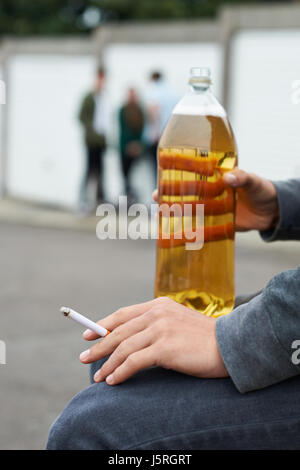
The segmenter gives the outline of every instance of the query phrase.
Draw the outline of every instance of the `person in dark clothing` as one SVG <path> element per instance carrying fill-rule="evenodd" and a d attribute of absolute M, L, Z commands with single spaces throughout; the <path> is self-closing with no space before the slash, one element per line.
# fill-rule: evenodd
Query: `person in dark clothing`
<path fill-rule="evenodd" d="M 131 186 L 130 177 L 132 166 L 138 159 L 142 152 L 142 134 L 144 126 L 144 116 L 143 111 L 138 101 L 136 93 L 134 89 L 130 88 L 128 92 L 128 98 L 125 104 L 121 108 L 119 112 L 119 121 L 120 137 L 119 141 L 121 160 L 122 170 L 125 182 L 125 187 L 126 193 L 129 199 L 134 199 L 134 193 Z"/>
<path fill-rule="evenodd" d="M 88 184 L 91 178 L 96 178 L 97 182 L 97 202 L 100 203 L 103 198 L 103 156 L 106 146 L 106 135 L 108 131 L 109 114 L 106 94 L 104 89 L 105 77 L 105 72 L 103 68 L 99 68 L 97 72 L 97 76 L 94 90 L 90 92 L 85 96 L 80 109 L 79 118 L 84 128 L 85 133 L 86 153 L 86 170 L 82 182 L 80 194 L 80 201 L 81 209 L 85 210 L 87 197 L 86 193 Z"/>

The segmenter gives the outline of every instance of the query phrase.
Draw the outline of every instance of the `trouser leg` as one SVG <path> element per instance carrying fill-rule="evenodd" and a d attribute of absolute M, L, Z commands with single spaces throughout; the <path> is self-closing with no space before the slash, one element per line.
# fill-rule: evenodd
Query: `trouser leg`
<path fill-rule="evenodd" d="M 87 197 L 87 189 L 90 178 L 91 177 L 92 169 L 91 149 L 87 147 L 86 152 L 86 165 L 84 171 L 84 172 L 81 183 L 80 192 L 80 203 L 82 204 L 86 203 Z"/>
<path fill-rule="evenodd" d="M 159 368 L 150 368 L 139 373 L 124 383 L 113 387 L 106 385 L 106 383 L 94 384 L 81 392 L 72 400 L 51 428 L 48 443 L 48 449 L 209 449 L 300 449 L 300 408 L 299 395 L 300 377 L 296 377 L 268 388 L 246 394 L 239 394 L 230 379 L 201 379 Z M 100 366 L 96 364 L 93 371 Z"/>
<path fill-rule="evenodd" d="M 125 154 L 123 154 L 122 157 L 122 169 L 124 180 L 125 186 L 125 190 L 127 195 L 131 193 L 130 177 L 130 173 L 132 164 L 132 158 L 130 158 Z"/>
<path fill-rule="evenodd" d="M 156 143 L 151 144 L 149 148 L 149 154 L 150 152 L 152 167 L 153 167 L 155 186 L 157 183 L 157 152 L 158 142 L 154 142 Z"/>
<path fill-rule="evenodd" d="M 96 194 L 97 198 L 97 202 L 100 203 L 103 199 L 103 185 L 104 181 L 103 174 L 103 151 L 101 148 L 97 148 L 96 150 L 95 148 L 94 167 L 95 174 L 97 181 L 97 192 Z"/>
<path fill-rule="evenodd" d="M 102 148 L 96 147 L 87 147 L 87 155 L 86 168 L 82 182 L 81 186 L 80 195 L 80 202 L 85 203 L 87 199 L 87 189 L 89 181 L 93 176 L 96 180 L 97 186 L 97 192 L 96 196 L 97 198 L 97 202 L 101 202 L 103 198 L 103 152 Z"/>

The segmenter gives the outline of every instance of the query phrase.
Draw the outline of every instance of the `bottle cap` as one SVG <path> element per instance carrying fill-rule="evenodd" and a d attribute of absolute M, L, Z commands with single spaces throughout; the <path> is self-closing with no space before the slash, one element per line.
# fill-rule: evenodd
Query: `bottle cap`
<path fill-rule="evenodd" d="M 205 84 L 209 85 L 212 83 L 210 78 L 211 72 L 210 74 L 210 69 L 206 67 L 192 67 L 190 71 L 190 75 L 189 84 L 193 85 L 196 84 Z"/>

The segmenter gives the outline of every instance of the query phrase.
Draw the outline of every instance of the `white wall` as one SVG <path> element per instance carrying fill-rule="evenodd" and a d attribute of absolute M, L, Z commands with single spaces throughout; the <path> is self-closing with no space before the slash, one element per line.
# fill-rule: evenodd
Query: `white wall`
<path fill-rule="evenodd" d="M 7 103 L 9 115 L 8 128 L 8 190 L 11 195 L 47 202 L 69 206 L 73 206 L 77 204 L 79 182 L 83 170 L 84 160 L 81 131 L 77 117 L 80 100 L 88 88 L 90 88 L 96 65 L 93 56 L 76 56 L 48 55 L 16 55 L 11 58 L 8 65 L 8 92 Z"/>
<path fill-rule="evenodd" d="M 104 58 L 109 74 L 109 85 L 111 90 L 113 90 L 112 99 L 112 103 L 118 107 L 123 100 L 128 86 L 134 86 L 139 90 L 142 96 L 145 93 L 150 72 L 158 69 L 164 73 L 171 87 L 178 93 L 179 97 L 185 92 L 191 67 L 204 66 L 210 67 L 212 72 L 213 85 L 213 89 L 217 95 L 220 94 L 222 81 L 222 64 L 221 49 L 219 45 L 212 43 L 181 43 L 177 44 L 115 44 L 111 45 L 106 48 Z"/>
<path fill-rule="evenodd" d="M 232 53 L 230 91 L 230 116 L 237 139 L 240 157 L 240 166 L 247 170 L 252 171 L 273 179 L 282 179 L 295 176 L 300 176 L 300 104 L 292 104 L 292 84 L 294 80 L 300 79 L 300 30 L 266 30 L 264 31 L 246 31 L 240 32 L 234 37 L 232 45 Z"/>
<path fill-rule="evenodd" d="M 108 73 L 108 80 L 107 87 L 110 94 L 113 113 L 112 141 L 116 141 L 117 136 L 116 121 L 116 114 L 123 102 L 129 87 L 134 87 L 139 93 L 142 102 L 146 92 L 150 72 L 158 69 L 163 73 L 174 92 L 179 98 L 186 92 L 190 68 L 197 66 L 206 66 L 211 68 L 213 83 L 213 88 L 217 96 L 221 94 L 222 74 L 222 51 L 219 45 L 212 43 L 186 43 L 182 44 L 112 44 L 105 49 L 104 60 Z M 134 183 L 141 199 L 147 202 L 151 202 L 151 195 L 154 184 L 150 166 L 143 160 L 134 174 Z M 108 173 L 116 175 L 114 179 L 108 179 L 110 183 L 107 188 L 108 195 L 113 199 L 117 196 L 122 187 L 122 182 L 119 176 L 118 155 L 116 149 L 111 148 L 107 155 L 107 165 Z"/>
<path fill-rule="evenodd" d="M 7 103 L 9 113 L 8 132 L 8 190 L 11 195 L 73 207 L 77 204 L 80 180 L 84 169 L 84 150 L 81 130 L 77 117 L 80 100 L 84 93 L 92 86 L 96 67 L 95 59 L 91 56 L 45 55 L 16 55 L 10 59 L 8 67 L 8 96 Z M 122 189 L 123 182 L 121 177 L 116 140 L 117 135 L 116 114 L 124 99 L 129 86 L 134 86 L 139 90 L 142 100 L 147 86 L 149 73 L 155 68 L 163 71 L 171 86 L 180 98 L 185 91 L 189 75 L 189 69 L 193 66 L 207 66 L 211 68 L 216 94 L 220 94 L 222 71 L 221 49 L 216 44 L 161 44 L 149 45 L 113 44 L 105 50 L 104 60 L 108 72 L 107 88 L 111 101 L 111 141 L 114 145 L 108 151 L 105 158 L 106 178 L 106 194 L 108 199 L 115 200 Z M 150 202 L 154 183 L 150 166 L 144 160 L 133 175 L 136 188 L 142 200 Z"/>
<path fill-rule="evenodd" d="M 8 65 L 7 104 L 9 116 L 8 127 L 8 190 L 11 195 L 74 207 L 77 203 L 79 186 L 84 166 L 84 150 L 81 131 L 77 118 L 79 102 L 83 95 L 92 85 L 96 64 L 93 56 L 43 55 L 18 55 L 11 58 Z M 292 103 L 292 82 L 300 78 L 300 30 L 280 31 L 270 30 L 266 31 L 245 31 L 235 34 L 232 45 L 232 52 L 229 113 L 237 139 L 241 167 L 275 179 L 300 176 L 300 104 Z M 107 86 L 112 105 L 112 142 L 116 136 L 116 112 L 122 103 L 129 86 L 137 87 L 142 99 L 146 89 L 149 72 L 157 68 L 164 72 L 170 84 L 180 97 L 185 92 L 190 66 L 209 66 L 212 70 L 215 95 L 220 96 L 222 77 L 222 50 L 217 44 L 115 44 L 108 46 L 105 52 L 105 61 L 108 72 Z M 106 154 L 106 188 L 108 198 L 115 199 L 122 188 L 117 149 L 112 147 Z M 150 196 L 153 183 L 150 167 L 143 162 L 135 173 L 135 184 L 141 198 L 150 202 Z"/>

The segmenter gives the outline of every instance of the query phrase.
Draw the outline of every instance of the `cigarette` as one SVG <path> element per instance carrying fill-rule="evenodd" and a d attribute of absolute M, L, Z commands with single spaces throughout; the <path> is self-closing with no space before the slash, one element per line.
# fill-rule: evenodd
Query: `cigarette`
<path fill-rule="evenodd" d="M 61 307 L 60 310 L 63 315 L 68 318 L 70 318 L 85 327 L 91 330 L 101 337 L 104 337 L 110 333 L 111 332 L 98 324 L 87 318 L 81 314 L 70 308 L 66 307 Z"/>

